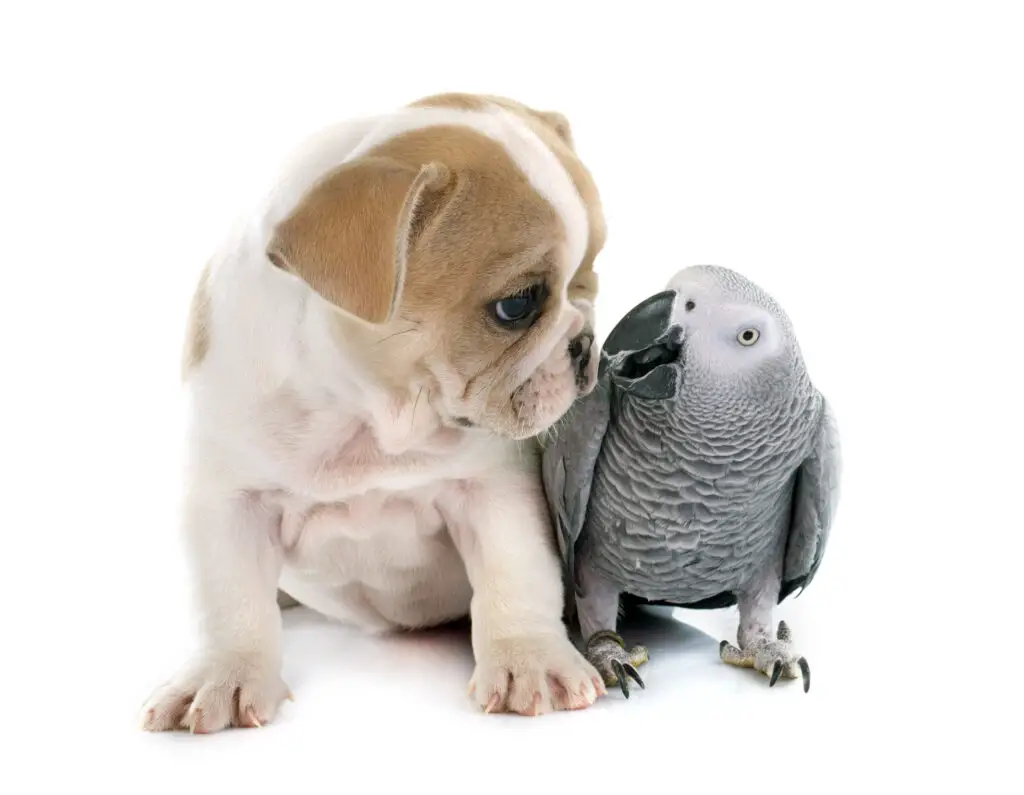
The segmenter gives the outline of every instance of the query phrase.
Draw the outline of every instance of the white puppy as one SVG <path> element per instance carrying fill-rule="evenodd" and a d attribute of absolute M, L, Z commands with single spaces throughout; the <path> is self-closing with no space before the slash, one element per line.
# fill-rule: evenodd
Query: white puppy
<path fill-rule="evenodd" d="M 236 228 L 205 269 L 193 301 L 184 370 L 191 410 L 183 526 L 199 609 L 201 652 L 145 704 L 144 727 L 208 732 L 269 722 L 288 691 L 282 677 L 282 622 L 277 588 L 316 611 L 372 631 L 425 627 L 469 615 L 476 666 L 470 688 L 484 709 L 528 714 L 587 706 L 605 691 L 601 679 L 570 642 L 562 620 L 563 588 L 531 438 L 554 423 L 595 381 L 598 356 L 590 356 L 596 278 L 592 265 L 605 240 L 604 219 L 594 182 L 577 157 L 565 118 L 495 97 L 456 94 L 431 97 L 387 115 L 347 122 L 316 135 L 283 170 L 280 180 Z"/>

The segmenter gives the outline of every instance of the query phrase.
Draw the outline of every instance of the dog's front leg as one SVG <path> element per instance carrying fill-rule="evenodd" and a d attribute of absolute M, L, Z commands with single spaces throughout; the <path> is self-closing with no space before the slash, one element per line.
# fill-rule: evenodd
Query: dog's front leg
<path fill-rule="evenodd" d="M 463 559 L 473 591 L 471 604 L 472 642 L 476 665 L 469 690 L 487 712 L 504 711 L 533 715 L 554 710 L 585 708 L 606 691 L 600 676 L 570 642 L 562 617 L 563 587 L 553 538 L 539 480 L 523 475 L 488 481 L 473 481 L 462 488 L 446 509 L 449 529 Z"/>
<path fill-rule="evenodd" d="M 215 732 L 228 726 L 257 727 L 271 720 L 288 690 L 281 678 L 281 615 L 275 596 L 281 565 L 280 553 L 274 540 L 280 515 L 255 496 L 215 487 L 215 474 L 193 472 L 183 515 L 187 557 L 194 586 L 200 633 L 199 652 L 177 675 L 153 693 L 143 710 L 143 727 L 152 731 L 185 728 L 197 733 Z"/>

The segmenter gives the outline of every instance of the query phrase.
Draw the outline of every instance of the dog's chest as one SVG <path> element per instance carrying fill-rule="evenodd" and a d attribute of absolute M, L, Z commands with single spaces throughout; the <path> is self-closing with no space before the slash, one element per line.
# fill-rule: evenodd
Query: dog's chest
<path fill-rule="evenodd" d="M 467 608 L 470 591 L 462 561 L 451 538 L 440 505 L 457 505 L 460 484 L 486 467 L 488 455 L 458 430 L 442 430 L 424 435 L 410 451 L 387 452 L 370 426 L 328 411 L 296 411 L 292 421 L 277 425 L 270 447 L 279 449 L 279 489 L 266 491 L 265 498 L 281 511 L 280 544 L 285 557 L 281 585 L 298 600 L 321 612 L 362 626 L 366 629 L 427 625 L 460 616 Z"/>
<path fill-rule="evenodd" d="M 336 502 L 377 490 L 392 492 L 420 488 L 437 481 L 471 473 L 472 443 L 460 430 L 447 428 L 417 428 L 407 420 L 408 427 L 399 419 L 393 424 L 378 424 L 374 429 L 365 419 L 354 417 L 333 403 L 319 404 L 284 393 L 267 406 L 261 424 L 261 444 L 271 472 L 270 479 L 290 492 L 314 502 Z"/>
<path fill-rule="evenodd" d="M 283 500 L 280 538 L 285 564 L 281 583 L 297 599 L 321 612 L 359 625 L 368 630 L 431 625 L 458 617 L 466 612 L 471 592 L 465 570 L 438 505 L 455 485 L 443 483 L 402 492 L 375 491 L 338 502 L 306 505 L 287 499 Z"/>
<path fill-rule="evenodd" d="M 374 577 L 374 570 L 415 568 L 424 564 L 443 547 L 450 546 L 444 519 L 437 507 L 437 500 L 443 490 L 443 485 L 405 492 L 389 492 L 375 491 L 339 502 L 306 504 L 295 500 L 283 499 L 280 539 L 286 558 L 298 568 L 319 568 L 321 562 L 329 562 L 330 569 L 342 579 L 351 578 Z"/>

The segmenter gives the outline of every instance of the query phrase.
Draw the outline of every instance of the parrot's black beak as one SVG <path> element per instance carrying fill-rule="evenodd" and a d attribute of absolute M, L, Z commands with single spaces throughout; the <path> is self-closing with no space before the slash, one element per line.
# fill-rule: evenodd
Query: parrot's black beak
<path fill-rule="evenodd" d="M 630 353 L 643 350 L 656 344 L 667 335 L 672 326 L 673 310 L 677 293 L 673 291 L 662 291 L 642 301 L 626 314 L 613 329 L 604 343 L 603 350 L 610 358 L 622 353 Z"/>
<path fill-rule="evenodd" d="M 673 311 L 677 292 L 663 291 L 644 300 L 624 316 L 608 336 L 602 350 L 604 362 L 613 369 L 613 377 L 630 393 L 647 400 L 662 400 L 675 397 L 679 380 L 679 368 L 661 366 L 678 362 L 682 352 L 682 328 L 673 322 Z"/>

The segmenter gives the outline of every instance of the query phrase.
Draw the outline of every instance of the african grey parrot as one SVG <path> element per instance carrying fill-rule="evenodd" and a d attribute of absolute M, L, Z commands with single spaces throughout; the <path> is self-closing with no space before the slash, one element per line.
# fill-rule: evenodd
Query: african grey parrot
<path fill-rule="evenodd" d="M 811 582 L 820 566 L 838 502 L 841 464 L 838 430 L 830 406 L 810 381 L 789 317 L 767 293 L 740 274 L 718 266 L 693 266 L 674 275 L 665 290 L 641 302 L 617 324 L 603 346 L 597 387 L 577 402 L 543 440 L 543 481 L 570 587 L 569 608 L 575 607 L 588 657 L 611 687 L 617 683 L 628 698 L 628 676 L 644 687 L 636 668 L 649 658 L 642 645 L 629 649 L 617 632 L 620 596 L 642 603 L 701 609 L 739 606 L 738 648 L 723 639 L 719 655 L 724 662 L 761 671 L 774 687 L 780 676 L 803 678 L 804 691 L 809 690 L 810 670 L 806 659 L 794 649 L 789 628 L 782 621 L 772 637 L 772 607 Z"/>

